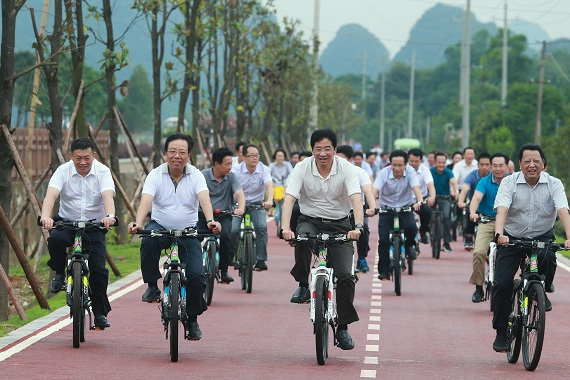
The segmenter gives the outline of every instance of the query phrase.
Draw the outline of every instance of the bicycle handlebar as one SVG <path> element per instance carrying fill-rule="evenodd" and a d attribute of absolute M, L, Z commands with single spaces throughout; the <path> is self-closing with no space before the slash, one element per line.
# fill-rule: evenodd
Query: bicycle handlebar
<path fill-rule="evenodd" d="M 142 230 L 137 230 L 134 234 L 145 235 L 152 237 L 170 236 L 175 237 L 197 237 L 200 235 L 199 231 L 193 228 L 188 227 L 182 230 L 174 229 L 164 229 Z"/>
<path fill-rule="evenodd" d="M 412 205 L 405 205 L 407 206 L 397 207 L 383 207 L 375 209 L 377 214 L 386 213 L 393 213 L 408 212 L 412 212 L 414 211 Z"/>
<path fill-rule="evenodd" d="M 570 250 L 570 248 L 565 248 L 563 244 L 560 244 L 553 241 L 529 240 L 513 239 L 509 241 L 508 246 L 514 246 L 522 248 L 538 249 L 551 248 L 555 251 L 562 250 Z"/>
<path fill-rule="evenodd" d="M 298 241 L 296 242 L 308 241 L 326 242 L 328 241 L 341 242 L 356 241 L 353 239 L 348 239 L 347 234 L 345 233 L 330 233 L 332 234 L 325 233 L 321 233 L 314 235 L 308 234 L 297 236 L 292 239 L 284 239 L 287 241 Z"/>
<path fill-rule="evenodd" d="M 53 224 L 53 228 L 57 230 L 62 230 L 66 228 L 84 229 L 92 227 L 96 228 L 105 229 L 104 223 L 98 222 L 94 222 L 95 218 L 91 220 L 83 221 L 69 221 L 65 220 L 55 221 Z M 43 226 L 41 222 L 41 217 L 38 216 L 37 221 L 37 226 Z"/>

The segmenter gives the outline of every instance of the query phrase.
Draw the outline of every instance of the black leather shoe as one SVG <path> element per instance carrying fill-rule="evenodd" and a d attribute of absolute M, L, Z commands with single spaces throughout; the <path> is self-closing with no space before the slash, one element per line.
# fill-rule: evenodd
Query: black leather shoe
<path fill-rule="evenodd" d="M 230 283 L 234 281 L 234 279 L 226 272 L 222 272 L 221 275 L 221 282 L 224 283 Z"/>
<path fill-rule="evenodd" d="M 50 283 L 49 288 L 50 292 L 55 293 L 59 292 L 60 291 L 65 290 L 65 275 L 56 273 L 54 277 Z"/>
<path fill-rule="evenodd" d="M 484 294 L 482 286 L 476 286 L 476 290 L 473 295 L 472 298 L 472 302 L 477 303 L 482 302 L 484 299 Z"/>
<path fill-rule="evenodd" d="M 107 319 L 105 315 L 100 314 L 95 316 L 94 321 L 95 328 L 101 329 L 102 330 L 111 326 Z"/>
<path fill-rule="evenodd" d="M 308 303 L 310 300 L 310 292 L 308 288 L 300 286 L 295 292 L 292 297 L 290 301 L 292 303 L 296 303 L 301 304 Z"/>
<path fill-rule="evenodd" d="M 354 343 L 352 339 L 347 330 L 339 330 L 337 334 L 338 347 L 344 350 L 352 350 L 354 347 Z"/>
<path fill-rule="evenodd" d="M 429 244 L 430 242 L 430 241 L 426 233 L 422 233 L 421 236 L 421 243 L 425 244 Z"/>
<path fill-rule="evenodd" d="M 189 340 L 200 340 L 202 337 L 202 333 L 197 322 L 189 322 L 188 325 L 188 330 L 186 338 Z"/>
<path fill-rule="evenodd" d="M 155 286 L 148 286 L 147 290 L 145 292 L 142 297 L 142 301 L 150 303 L 154 302 L 158 302 L 160 300 L 161 294 L 160 290 Z"/>
<path fill-rule="evenodd" d="M 493 347 L 494 351 L 499 352 L 506 352 L 509 350 L 509 346 L 506 332 L 498 331 L 497 332 L 496 338 L 493 344 Z"/>
<path fill-rule="evenodd" d="M 413 260 L 417 259 L 417 253 L 415 247 L 411 246 L 410 246 L 406 248 L 406 254 L 409 259 Z"/>
<path fill-rule="evenodd" d="M 255 270 L 260 271 L 264 271 L 268 269 L 268 268 L 264 261 L 260 260 L 258 260 L 255 265 L 254 268 Z"/>
<path fill-rule="evenodd" d="M 550 312 L 548 311 L 552 311 L 552 304 L 551 302 L 546 295 L 545 293 L 545 311 Z"/>
<path fill-rule="evenodd" d="M 386 272 L 380 272 L 378 276 L 378 279 L 382 281 L 385 280 L 389 280 L 389 274 Z"/>

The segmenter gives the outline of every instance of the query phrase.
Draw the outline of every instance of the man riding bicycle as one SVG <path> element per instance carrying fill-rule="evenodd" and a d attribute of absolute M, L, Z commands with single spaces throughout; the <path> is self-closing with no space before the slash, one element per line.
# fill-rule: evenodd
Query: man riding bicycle
<path fill-rule="evenodd" d="M 412 205 L 414 195 L 417 201 L 413 205 L 414 211 L 419 211 L 423 198 L 419 185 L 418 176 L 412 167 L 407 166 L 408 154 L 402 150 L 394 150 L 390 155 L 390 165 L 380 171 L 373 185 L 374 194 L 378 199 L 379 206 L 394 208 Z M 393 215 L 385 213 L 379 215 L 378 228 L 379 239 L 378 244 L 378 253 L 379 259 L 378 264 L 379 280 L 388 280 L 390 263 L 389 250 L 389 236 L 393 226 Z M 417 258 L 415 243 L 415 236 L 418 232 L 414 216 L 412 212 L 400 214 L 401 227 L 404 231 L 406 255 L 413 260 Z"/>
<path fill-rule="evenodd" d="M 489 244 L 494 240 L 494 236 L 496 211 L 494 209 L 494 204 L 497 192 L 500 184 L 507 174 L 507 164 L 509 160 L 508 156 L 502 153 L 496 153 L 491 156 L 491 174 L 484 177 L 478 182 L 469 205 L 469 215 L 471 223 L 477 223 L 480 215 L 491 220 L 488 223 L 479 225 L 473 254 L 473 269 L 469 282 L 475 285 L 476 289 L 472 297 L 472 302 L 476 303 L 484 301 L 484 295 L 483 286 L 485 279 L 485 265 L 489 248 Z M 483 160 L 480 155 L 479 166 Z"/>
<path fill-rule="evenodd" d="M 432 210 L 436 197 L 436 193 L 431 172 L 425 165 L 422 165 L 423 153 L 421 149 L 415 148 L 409 150 L 408 165 L 414 169 L 417 175 L 421 192 L 424 200 L 428 204 L 423 204 L 417 214 L 419 215 L 420 223 L 420 228 L 419 228 L 421 243 L 428 244 L 429 242 L 427 235 L 430 229 L 429 225 L 432 217 Z"/>
<path fill-rule="evenodd" d="M 347 233 L 348 239 L 359 240 L 363 226 L 363 207 L 359 182 L 355 167 L 347 161 L 335 155 L 337 144 L 336 134 L 330 130 L 316 130 L 311 136 L 310 142 L 314 155 L 297 164 L 290 176 L 282 211 L 282 238 L 292 239 L 297 235 L 325 233 Z M 348 332 L 348 324 L 360 320 L 353 304 L 355 292 L 355 280 L 352 270 L 354 250 L 353 243 L 349 241 L 341 244 L 331 244 L 329 248 L 333 258 L 332 264 L 337 282 L 338 329 L 337 338 L 339 347 L 344 350 L 354 349 L 354 343 Z M 294 303 L 307 303 L 310 299 L 308 279 L 310 272 L 312 254 L 310 244 L 298 242 L 295 247 L 295 265 L 291 271 L 292 276 L 300 283 L 291 300 Z M 295 198 L 299 200 L 301 215 L 298 220 L 297 231 L 293 232 L 290 227 L 291 214 Z M 356 227 L 352 229 L 348 216 L 352 204 Z"/>
<path fill-rule="evenodd" d="M 65 289 L 66 247 L 73 245 L 75 233 L 73 230 L 53 230 L 54 220 L 81 221 L 96 220 L 102 222 L 107 229 L 116 224 L 114 200 L 115 188 L 110 169 L 95 159 L 93 154 L 94 144 L 89 138 L 83 137 L 73 141 L 71 145 L 71 160 L 57 168 L 50 180 L 42 208 L 41 223 L 46 230 L 50 230 L 50 236 L 48 240 L 48 249 L 50 256 L 48 264 L 55 273 L 49 287 L 50 291 L 55 293 Z M 95 327 L 102 328 L 111 327 L 106 317 L 111 308 L 107 295 L 108 275 L 108 270 L 105 265 L 106 261 L 106 254 L 105 231 L 98 229 L 83 231 L 83 251 L 89 255 L 89 280 Z M 60 203 L 58 213 L 53 220 L 51 216 L 56 201 L 60 196 Z"/>
<path fill-rule="evenodd" d="M 260 161 L 259 149 L 254 145 L 249 144 L 243 146 L 244 161 L 232 170 L 237 176 L 240 182 L 245 195 L 246 204 L 253 203 L 261 203 L 264 209 L 250 211 L 251 220 L 253 224 L 256 234 L 256 253 L 257 261 L 254 268 L 259 271 L 267 270 L 266 259 L 267 261 L 267 243 L 268 239 L 266 213 L 273 205 L 273 184 L 269 168 Z M 242 218 L 234 218 L 232 222 L 231 240 L 235 243 L 238 241 L 241 222 Z"/>
<path fill-rule="evenodd" d="M 232 212 L 237 216 L 242 216 L 245 209 L 245 196 L 238 178 L 232 171 L 232 152 L 227 148 L 219 148 L 213 151 L 212 156 L 213 167 L 202 171 L 206 181 L 213 210 L 227 211 L 232 209 L 234 196 L 237 200 L 238 207 Z M 232 222 L 232 215 L 225 213 L 218 216 L 216 214 L 215 218 L 221 225 L 219 256 L 220 254 L 219 267 L 221 274 L 220 280 L 226 284 L 235 281 L 228 273 L 228 268 L 231 257 L 232 250 L 230 237 Z M 202 230 L 207 228 L 207 219 L 202 209 L 200 208 L 197 227 Z"/>
<path fill-rule="evenodd" d="M 446 155 L 442 152 L 436 152 L 434 155 L 435 163 L 435 167 L 430 169 L 434 182 L 435 189 L 437 195 L 451 196 L 457 199 L 457 182 L 452 171 L 446 167 Z M 443 216 L 443 225 L 444 251 L 451 252 L 450 242 L 451 240 L 451 221 L 450 217 L 451 207 L 451 203 L 449 199 L 438 198 L 437 201 Z"/>
<path fill-rule="evenodd" d="M 496 338 L 493 344 L 493 349 L 498 352 L 504 352 L 508 350 L 507 330 L 509 314 L 511 309 L 511 297 L 513 290 L 513 279 L 519 267 L 520 257 L 520 250 L 515 247 L 506 246 L 510 238 L 530 240 L 554 240 L 553 227 L 557 215 L 560 219 L 566 233 L 565 247 L 570 249 L 570 216 L 568 210 L 568 203 L 562 182 L 544 171 L 546 158 L 540 145 L 529 145 L 521 146 L 519 153 L 519 166 L 521 170 L 503 179 L 499 187 L 494 206 L 497 213 L 494 232 L 497 236 L 497 257 L 492 295 L 493 299 L 493 327 L 496 331 Z M 538 272 L 544 275 L 545 288 L 546 292 L 553 292 L 552 285 L 557 265 L 555 253 L 549 250 L 541 250 L 538 257 Z M 545 301 L 546 311 L 552 310 L 552 303 L 547 297 Z"/>
<path fill-rule="evenodd" d="M 155 168 L 148 174 L 143 187 L 140 204 L 136 216 L 136 221 L 129 224 L 129 232 L 133 234 L 142 227 L 147 214 L 151 210 L 151 220 L 144 228 L 148 230 L 165 229 L 183 229 L 196 226 L 198 219 L 198 208 L 201 207 L 207 219 L 207 227 L 215 233 L 221 232 L 221 224 L 213 220 L 213 213 L 208 190 L 204 176 L 197 168 L 189 164 L 189 156 L 194 143 L 193 139 L 188 135 L 177 133 L 167 137 L 165 142 L 166 162 Z M 186 265 L 186 285 L 188 326 L 188 340 L 200 340 L 202 335 L 196 318 L 208 308 L 203 296 L 206 284 L 202 259 L 202 250 L 199 240 L 189 237 L 182 237 L 178 239 L 180 261 Z M 149 285 L 142 297 L 142 302 L 154 302 L 160 298 L 157 281 L 162 277 L 159 268 L 161 251 L 171 246 L 172 238 L 166 236 L 158 238 L 143 236 L 141 246 L 141 268 L 143 281 Z"/>

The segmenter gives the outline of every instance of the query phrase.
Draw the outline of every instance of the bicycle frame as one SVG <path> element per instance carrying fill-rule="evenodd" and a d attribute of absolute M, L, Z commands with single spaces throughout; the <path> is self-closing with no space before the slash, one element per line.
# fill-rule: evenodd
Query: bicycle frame
<path fill-rule="evenodd" d="M 317 248 L 315 252 L 315 263 L 318 259 L 318 266 L 313 266 L 311 269 L 311 280 L 310 285 L 311 299 L 310 310 L 311 322 L 315 322 L 316 285 L 318 277 L 325 277 L 328 284 L 327 295 L 328 301 L 327 316 L 328 322 L 332 327 L 334 332 L 337 325 L 336 301 L 334 293 L 334 271 L 332 267 L 327 266 L 328 262 L 327 261 L 328 248 L 323 241 Z M 328 236 L 324 241 L 328 240 Z"/>

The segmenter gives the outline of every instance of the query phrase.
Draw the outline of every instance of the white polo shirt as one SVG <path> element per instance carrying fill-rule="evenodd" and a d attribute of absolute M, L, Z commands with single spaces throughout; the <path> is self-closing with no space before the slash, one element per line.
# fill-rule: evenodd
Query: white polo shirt
<path fill-rule="evenodd" d="M 334 156 L 331 170 L 327 178 L 323 178 L 318 171 L 314 156 L 307 158 L 295 166 L 289 177 L 289 183 L 285 193 L 298 199 L 301 213 L 310 217 L 333 219 L 340 219 L 346 217 L 351 210 L 350 195 L 361 193 L 359 177 L 354 165 L 342 158 Z"/>
<path fill-rule="evenodd" d="M 267 166 L 260 162 L 257 165 L 253 173 L 250 173 L 246 166 L 245 160 L 234 169 L 232 169 L 239 179 L 246 198 L 246 202 L 261 202 L 264 200 L 265 190 L 265 184 L 268 182 L 272 184 L 272 179 L 270 170 Z"/>
<path fill-rule="evenodd" d="M 151 214 L 151 218 L 167 229 L 181 229 L 195 226 L 198 220 L 198 211 L 199 207 L 198 194 L 208 190 L 205 178 L 200 170 L 188 163 L 185 168 L 185 173 L 176 187 L 168 171 L 168 164 L 165 163 L 151 170 L 146 179 L 141 193 L 153 196 L 153 200 Z"/>
<path fill-rule="evenodd" d="M 48 187 L 52 187 L 56 189 L 60 192 L 60 203 L 58 215 L 63 218 L 71 221 L 102 220 L 106 215 L 102 200 L 102 192 L 109 190 L 115 192 L 115 188 L 110 169 L 95 159 L 94 159 L 90 170 L 85 177 L 81 176 L 76 169 L 73 161 L 69 161 L 59 166 L 54 173 L 49 182 Z"/>
<path fill-rule="evenodd" d="M 427 184 L 429 183 L 433 183 L 433 177 L 429 168 L 421 164 L 419 166 L 418 170 L 415 170 L 412 166 L 408 164 L 408 166 L 412 168 L 416 173 L 418 177 L 419 184 L 421 193 L 424 198 L 428 196 Z M 415 200 L 415 195 L 414 198 Z"/>
<path fill-rule="evenodd" d="M 460 191 L 461 187 L 465 180 L 468 175 L 474 170 L 478 169 L 478 162 L 475 158 L 470 165 L 466 165 L 465 160 L 466 159 L 462 159 L 462 160 L 456 163 L 453 168 L 453 172 L 454 176 L 457 180 Z"/>

